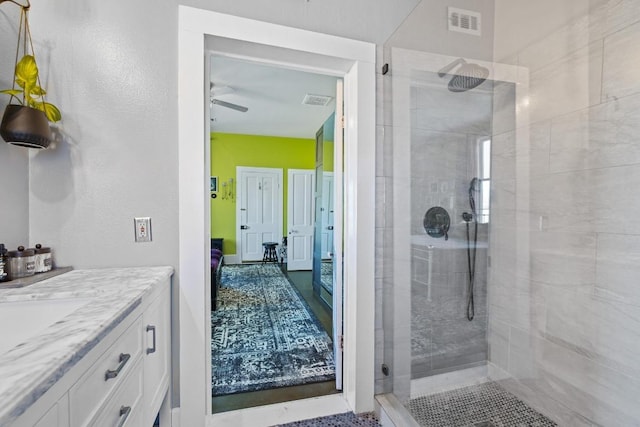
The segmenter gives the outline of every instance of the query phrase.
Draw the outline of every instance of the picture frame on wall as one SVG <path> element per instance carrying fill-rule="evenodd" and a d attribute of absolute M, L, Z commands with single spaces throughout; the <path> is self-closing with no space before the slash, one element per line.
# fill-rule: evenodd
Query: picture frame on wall
<path fill-rule="evenodd" d="M 210 191 L 213 192 L 217 192 L 218 190 L 218 177 L 213 177 L 213 175 L 210 179 Z"/>

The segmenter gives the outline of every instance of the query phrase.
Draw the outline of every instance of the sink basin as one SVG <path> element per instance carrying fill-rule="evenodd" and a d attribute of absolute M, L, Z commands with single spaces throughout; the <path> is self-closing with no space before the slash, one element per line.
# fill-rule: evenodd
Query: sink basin
<path fill-rule="evenodd" d="M 4 353 L 36 336 L 50 326 L 78 309 L 87 303 L 90 299 L 52 299 L 48 300 L 26 301 L 0 303 L 0 355 Z"/>

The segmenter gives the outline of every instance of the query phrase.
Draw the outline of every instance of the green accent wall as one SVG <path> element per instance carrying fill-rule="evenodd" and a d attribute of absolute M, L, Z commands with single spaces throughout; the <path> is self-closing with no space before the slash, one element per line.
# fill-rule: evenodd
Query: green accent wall
<path fill-rule="evenodd" d="M 333 155 L 334 143 L 329 141 L 325 140 L 323 146 L 323 171 L 330 172 L 334 170 L 334 157 Z"/>
<path fill-rule="evenodd" d="M 308 169 L 313 170 L 315 166 L 315 139 L 306 139 L 219 133 L 211 133 L 211 176 L 218 177 L 218 190 L 216 199 L 211 199 L 211 237 L 224 239 L 224 254 L 236 254 L 236 193 L 232 199 L 222 200 L 223 190 L 222 183 L 228 182 L 230 178 L 234 178 L 234 194 L 237 187 L 236 166 L 255 167 L 282 168 L 284 188 L 283 195 L 283 234 L 286 230 L 287 218 L 287 191 L 288 169 Z"/>

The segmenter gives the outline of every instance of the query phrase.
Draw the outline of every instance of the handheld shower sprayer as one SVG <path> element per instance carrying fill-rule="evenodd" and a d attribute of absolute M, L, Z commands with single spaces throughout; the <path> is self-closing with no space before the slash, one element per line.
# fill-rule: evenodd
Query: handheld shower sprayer
<path fill-rule="evenodd" d="M 478 192 L 477 185 L 479 181 L 478 177 L 474 177 L 470 182 L 468 191 L 469 203 L 472 215 L 475 217 L 477 215 L 476 208 L 474 192 Z"/>
<path fill-rule="evenodd" d="M 469 321 L 473 320 L 475 314 L 474 291 L 477 245 L 478 229 L 477 214 L 476 209 L 474 193 L 478 191 L 477 186 L 479 179 L 475 176 L 470 182 L 468 191 L 469 203 L 471 213 L 465 212 L 461 215 L 466 224 L 467 250 L 468 272 L 468 295 L 466 316 Z M 474 226 L 473 246 L 471 242 L 470 229 L 470 224 L 473 220 Z"/>
<path fill-rule="evenodd" d="M 475 199 L 474 193 L 478 191 L 477 184 L 480 180 L 475 176 L 470 182 L 468 190 L 468 196 L 469 204 L 471 212 L 462 212 L 462 220 L 468 223 L 474 220 L 477 214 L 476 210 Z"/>

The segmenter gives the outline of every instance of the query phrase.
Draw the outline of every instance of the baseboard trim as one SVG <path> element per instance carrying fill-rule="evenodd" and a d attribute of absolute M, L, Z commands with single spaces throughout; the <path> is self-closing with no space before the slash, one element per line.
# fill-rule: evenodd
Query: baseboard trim
<path fill-rule="evenodd" d="M 241 264 L 240 256 L 236 254 L 225 254 L 224 257 L 224 264 L 230 265 Z"/>
<path fill-rule="evenodd" d="M 333 415 L 352 411 L 343 394 L 329 395 L 280 403 L 213 414 L 207 418 L 207 426 L 211 427 L 218 426 L 251 427 L 265 427 L 325 416 Z"/>
<path fill-rule="evenodd" d="M 438 393 L 469 386 L 476 385 L 489 381 L 488 365 L 464 369 L 413 380 L 411 382 L 411 386 L 410 395 L 412 399 L 418 397 Z"/>

